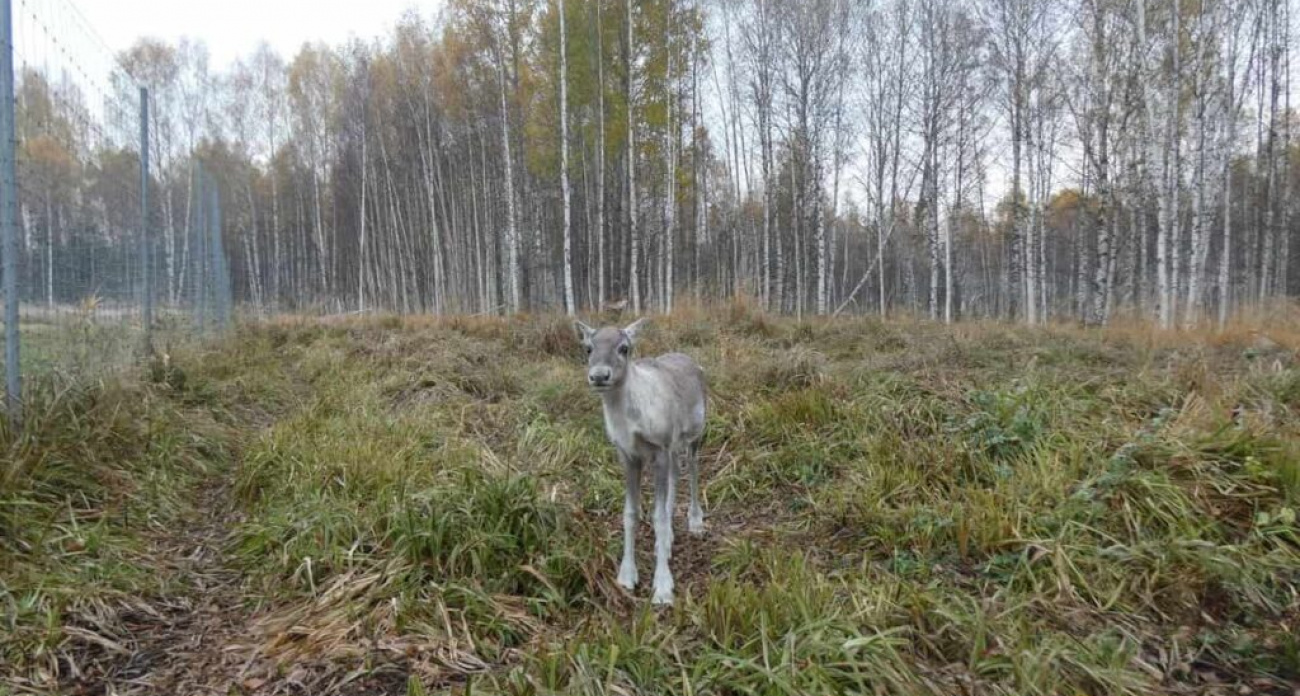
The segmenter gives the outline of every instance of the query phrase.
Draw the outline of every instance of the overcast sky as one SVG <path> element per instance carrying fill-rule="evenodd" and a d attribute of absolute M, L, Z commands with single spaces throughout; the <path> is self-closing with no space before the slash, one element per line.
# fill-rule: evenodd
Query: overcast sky
<path fill-rule="evenodd" d="M 426 16 L 431 16 L 438 0 L 68 0 L 81 11 L 87 21 L 114 52 L 125 49 L 141 36 L 149 36 L 174 42 L 181 37 L 201 38 L 211 50 L 212 68 L 222 70 L 236 57 L 250 54 L 260 41 L 265 40 L 288 60 L 305 41 L 323 41 L 330 44 L 344 43 L 352 34 L 364 40 L 385 34 L 408 8 L 414 8 Z"/>

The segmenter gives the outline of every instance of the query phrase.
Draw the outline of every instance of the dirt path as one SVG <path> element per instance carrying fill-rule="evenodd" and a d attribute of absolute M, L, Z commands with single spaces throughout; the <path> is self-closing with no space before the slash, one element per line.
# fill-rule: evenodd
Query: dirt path
<path fill-rule="evenodd" d="M 162 575 L 169 590 L 161 596 L 128 599 L 104 616 L 79 618 L 66 631 L 68 639 L 61 648 L 60 693 L 93 696 L 279 696 L 305 694 L 339 696 L 368 696 L 406 693 L 407 666 L 389 656 L 371 656 L 365 669 L 325 661 L 285 665 L 261 653 L 271 633 L 265 623 L 273 608 L 258 605 L 258 597 L 226 554 L 242 515 L 231 495 L 231 468 L 218 466 L 194 489 L 190 510 L 179 523 L 144 535 L 149 546 L 142 564 Z M 263 413 L 249 421 L 251 430 L 268 429 L 275 419 Z"/>
<path fill-rule="evenodd" d="M 107 636 L 87 630 L 73 633 L 68 663 L 75 678 L 68 686 L 69 693 L 134 695 L 153 694 L 195 695 L 240 693 L 232 684 L 242 667 L 240 652 L 229 648 L 237 642 L 250 617 L 242 600 L 240 574 L 226 563 L 223 552 L 235 517 L 225 482 L 214 480 L 206 482 L 197 492 L 193 515 L 176 527 L 154 534 L 150 541 L 151 567 L 171 575 L 178 592 L 125 610 L 118 618 L 117 635 Z"/>

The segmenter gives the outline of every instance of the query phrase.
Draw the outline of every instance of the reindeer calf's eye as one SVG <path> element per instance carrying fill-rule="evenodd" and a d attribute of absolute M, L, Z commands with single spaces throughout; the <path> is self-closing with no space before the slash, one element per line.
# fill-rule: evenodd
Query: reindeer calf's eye
<path fill-rule="evenodd" d="M 584 345 L 585 352 L 589 355 L 593 352 L 593 349 L 591 345 Z"/>
<path fill-rule="evenodd" d="M 629 350 L 628 346 L 625 344 L 619 345 L 618 351 L 620 355 L 625 356 L 628 354 Z"/>

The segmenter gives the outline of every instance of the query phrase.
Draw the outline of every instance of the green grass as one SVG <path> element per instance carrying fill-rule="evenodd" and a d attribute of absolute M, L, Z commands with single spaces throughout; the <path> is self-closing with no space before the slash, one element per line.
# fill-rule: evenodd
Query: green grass
<path fill-rule="evenodd" d="M 103 598 L 166 593 L 138 556 L 140 524 L 121 521 L 124 507 L 166 519 L 185 514 L 187 484 L 227 478 L 239 513 L 229 554 L 256 615 L 247 638 L 261 657 L 286 666 L 318 660 L 348 671 L 397 660 L 408 694 L 449 688 L 507 694 L 1176 693 L 1225 685 L 1278 690 L 1300 678 L 1297 595 L 1300 584 L 1300 372 L 1294 362 L 1263 366 L 1242 335 L 1169 335 L 1134 329 L 1108 332 L 851 320 L 795 323 L 736 305 L 657 318 L 640 352 L 686 349 L 703 363 L 713 391 L 702 471 L 709 536 L 677 536 L 678 605 L 653 611 L 643 591 L 629 597 L 613 583 L 621 538 L 622 477 L 602 431 L 598 401 L 582 388 L 580 353 L 563 318 L 289 321 L 248 328 L 218 351 L 182 352 L 142 384 L 115 384 L 62 400 L 69 415 L 50 415 L 51 431 L 22 436 L 33 453 L 0 490 L 0 526 L 23 541 L 0 546 L 7 600 L 22 607 L 1 644 L 9 658 L 57 648 L 61 625 L 79 610 L 69 588 L 90 585 Z M 95 438 L 115 444 L 94 455 L 70 442 Z M 639 551 L 645 576 L 652 547 L 644 529 Z M 86 540 L 84 550 L 69 552 L 68 536 Z"/>

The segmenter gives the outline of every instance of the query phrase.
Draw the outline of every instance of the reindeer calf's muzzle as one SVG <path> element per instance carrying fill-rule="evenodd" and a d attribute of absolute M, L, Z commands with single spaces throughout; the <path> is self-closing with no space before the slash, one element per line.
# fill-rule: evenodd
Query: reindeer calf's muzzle
<path fill-rule="evenodd" d="M 594 367 L 589 370 L 588 375 L 588 381 L 590 386 L 595 387 L 604 387 L 609 386 L 612 375 L 612 370 L 608 367 Z"/>

